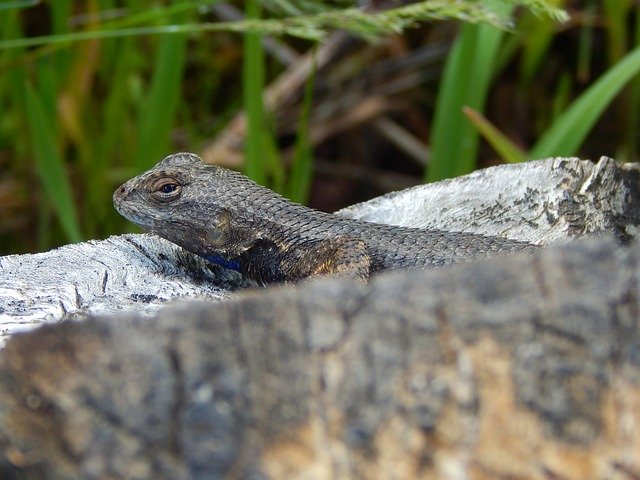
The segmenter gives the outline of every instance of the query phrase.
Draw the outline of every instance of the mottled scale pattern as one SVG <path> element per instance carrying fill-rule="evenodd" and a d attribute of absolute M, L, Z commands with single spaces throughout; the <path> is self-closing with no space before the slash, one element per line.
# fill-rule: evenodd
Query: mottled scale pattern
<path fill-rule="evenodd" d="M 204 163 L 194 154 L 180 153 L 167 157 L 150 170 L 128 181 L 114 193 L 114 203 L 119 212 L 134 223 L 176 243 L 188 250 L 225 266 L 235 268 L 262 284 L 281 281 L 293 281 L 319 273 L 332 273 L 326 269 L 338 264 L 343 275 L 353 267 L 353 275 L 364 277 L 385 270 L 403 268 L 437 268 L 445 265 L 508 252 L 534 250 L 537 246 L 500 237 L 466 233 L 398 227 L 348 219 L 314 210 L 292 202 L 236 172 Z M 176 186 L 178 192 L 167 192 Z"/>

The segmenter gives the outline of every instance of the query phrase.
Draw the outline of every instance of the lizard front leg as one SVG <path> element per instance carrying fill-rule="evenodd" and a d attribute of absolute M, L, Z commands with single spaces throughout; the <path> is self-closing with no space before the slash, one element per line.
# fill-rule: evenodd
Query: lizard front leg
<path fill-rule="evenodd" d="M 366 244 L 363 240 L 346 236 L 337 237 L 292 244 L 281 244 L 262 238 L 256 239 L 251 247 L 246 250 L 236 258 L 240 266 L 239 271 L 263 286 L 273 283 L 290 282 L 295 282 L 318 275 L 347 276 L 364 280 L 368 279 L 370 272 L 370 259 Z"/>
<path fill-rule="evenodd" d="M 228 251 L 241 251 L 237 257 L 239 269 L 242 273 L 262 285 L 283 282 L 295 282 L 313 276 L 321 275 L 344 276 L 366 280 L 370 274 L 370 259 L 366 243 L 362 239 L 346 235 L 297 242 L 279 238 L 259 229 L 238 226 L 229 210 L 222 210 L 209 231 L 208 244 L 214 247 L 222 247 Z"/>
<path fill-rule="evenodd" d="M 303 268 L 295 276 L 300 278 L 321 275 L 344 276 L 366 280 L 370 273 L 370 259 L 366 244 L 363 240 L 357 238 L 345 236 L 339 236 L 318 241 L 311 248 L 301 248 L 296 257 L 296 264 Z"/>

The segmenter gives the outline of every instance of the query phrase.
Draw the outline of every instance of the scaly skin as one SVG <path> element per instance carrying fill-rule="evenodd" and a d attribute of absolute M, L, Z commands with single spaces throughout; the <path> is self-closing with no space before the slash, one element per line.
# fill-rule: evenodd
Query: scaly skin
<path fill-rule="evenodd" d="M 383 270 L 406 268 L 432 268 L 508 252 L 534 250 L 535 245 L 499 237 L 457 232 L 399 227 L 348 219 L 314 210 L 292 202 L 236 172 L 204 163 L 196 154 L 179 153 L 167 157 L 150 170 L 126 182 L 113 195 L 114 204 L 119 213 L 137 225 L 213 262 L 239 271 L 262 285 L 277 282 L 293 282 L 317 274 L 349 275 L 365 279 Z"/>

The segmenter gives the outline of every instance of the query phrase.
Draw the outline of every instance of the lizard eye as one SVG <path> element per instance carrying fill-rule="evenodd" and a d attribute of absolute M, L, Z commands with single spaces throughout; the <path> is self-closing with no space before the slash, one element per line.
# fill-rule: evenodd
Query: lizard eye
<path fill-rule="evenodd" d="M 159 190 L 163 193 L 168 194 L 173 192 L 177 189 L 177 185 L 175 184 L 166 184 L 162 186 L 161 186 Z"/>
<path fill-rule="evenodd" d="M 161 201 L 173 200 L 179 197 L 182 191 L 182 185 L 176 179 L 166 177 L 158 180 L 151 185 L 151 194 L 157 199 Z"/>

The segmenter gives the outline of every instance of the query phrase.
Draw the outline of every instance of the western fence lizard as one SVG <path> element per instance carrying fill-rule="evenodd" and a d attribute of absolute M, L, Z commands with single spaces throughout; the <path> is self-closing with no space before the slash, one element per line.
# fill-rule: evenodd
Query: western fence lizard
<path fill-rule="evenodd" d="M 400 227 L 355 220 L 317 211 L 292 202 L 236 172 L 204 163 L 196 154 L 178 153 L 165 158 L 150 170 L 130 180 L 117 189 L 113 196 L 114 204 L 119 213 L 134 223 L 212 262 L 238 271 L 262 285 L 277 282 L 289 282 L 320 274 L 348 275 L 363 278 L 384 270 L 403 268 L 435 268 L 450 264 L 501 253 L 535 249 L 535 245 L 498 237 L 467 233 Z"/>

